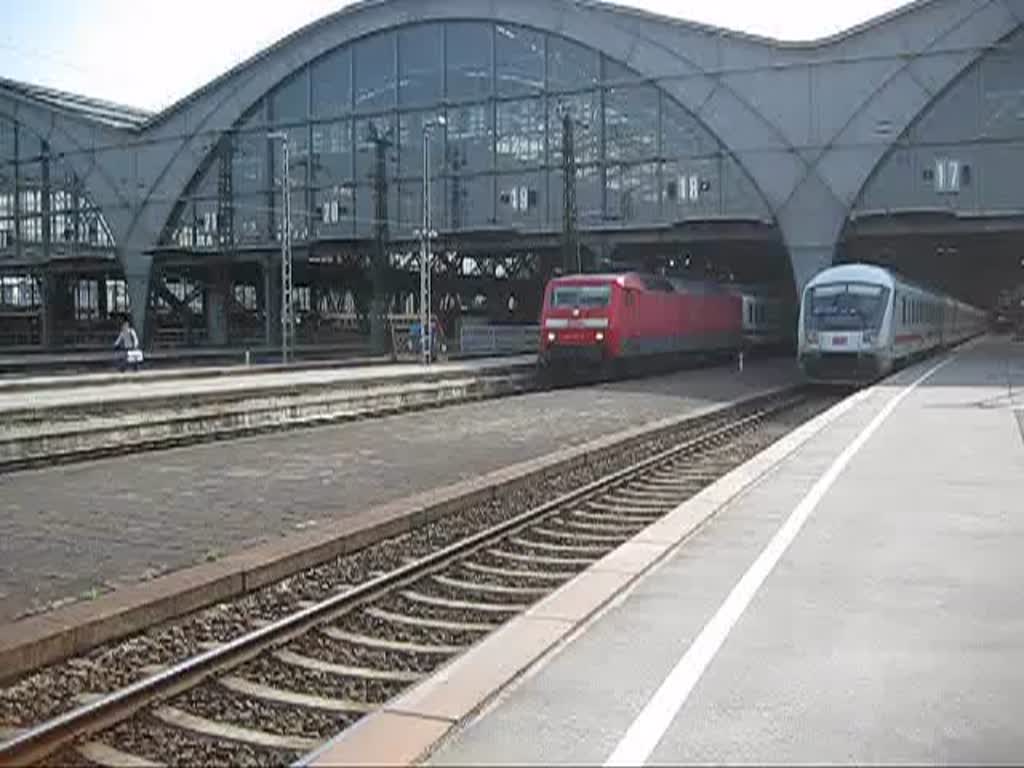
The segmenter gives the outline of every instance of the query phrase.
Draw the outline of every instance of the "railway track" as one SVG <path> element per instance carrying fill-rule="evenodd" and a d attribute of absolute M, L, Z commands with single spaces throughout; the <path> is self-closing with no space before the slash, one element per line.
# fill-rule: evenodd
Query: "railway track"
<path fill-rule="evenodd" d="M 0 765 L 93 765 L 216 764 L 277 765 L 294 761 L 428 675 L 561 586 L 696 493 L 832 402 L 799 391 L 704 421 L 674 436 L 672 445 L 539 506 L 317 602 L 297 606 L 289 615 L 251 630 L 176 665 L 145 669 L 137 681 L 115 692 L 81 701 L 78 707 L 12 736 L 0 746 Z"/>

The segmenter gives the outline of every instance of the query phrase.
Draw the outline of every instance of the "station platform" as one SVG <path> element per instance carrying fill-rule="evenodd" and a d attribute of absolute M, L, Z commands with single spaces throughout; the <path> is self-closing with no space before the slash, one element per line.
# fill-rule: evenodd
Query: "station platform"
<path fill-rule="evenodd" d="M 148 383 L 165 380 L 181 380 L 211 378 L 226 376 L 262 375 L 272 373 L 374 366 L 392 364 L 392 357 L 350 357 L 326 360 L 301 360 L 285 365 L 279 363 L 251 364 L 240 363 L 224 364 L 145 366 L 137 372 L 130 373 L 117 371 L 109 354 L 107 358 L 108 369 L 104 371 L 80 371 L 73 374 L 35 371 L 24 374 L 0 377 L 0 393 L 8 394 L 25 391 L 38 391 L 48 389 L 71 389 L 85 386 L 118 385 L 128 381 Z"/>
<path fill-rule="evenodd" d="M 535 365 L 536 357 L 531 355 L 440 362 L 427 368 L 416 363 L 345 365 L 264 371 L 221 369 L 206 370 L 207 375 L 197 375 L 191 371 L 176 375 L 158 371 L 120 376 L 111 381 L 110 375 L 86 376 L 67 381 L 44 377 L 0 384 L 0 416 L 15 412 L 55 410 L 93 406 L 109 407 L 136 402 L 186 400 L 191 401 L 257 395 L 266 392 L 320 388 L 357 387 L 374 384 L 422 381 L 457 374 L 478 375 L 518 368 L 528 369 Z"/>
<path fill-rule="evenodd" d="M 157 584 L 159 577 L 295 538 L 332 539 L 332 526 L 367 526 L 381 508 L 479 479 L 483 475 L 548 457 L 640 426 L 797 383 L 800 375 L 792 358 L 752 361 L 742 373 L 730 367 L 682 371 L 671 375 L 591 387 L 542 392 L 300 430 L 287 431 L 74 464 L 0 474 L 0 622 L 15 628 L 28 613 L 40 619 L 94 591 L 115 596 L 143 583 Z"/>
<path fill-rule="evenodd" d="M 429 765 L 598 765 L 905 763 L 981 764 L 1018 763 L 1024 751 L 1018 708 L 1024 697 L 1024 557 L 1024 345 L 987 337 L 940 359 L 927 361 L 844 401 L 691 500 L 590 571 L 588 582 L 568 586 L 457 661 L 447 672 L 395 702 L 316 756 L 313 765 L 422 761 L 427 753 Z M 399 722 L 409 737 L 387 741 L 382 727 Z"/>
<path fill-rule="evenodd" d="M 31 376 L 51 375 L 59 377 L 75 376 L 90 372 L 101 374 L 114 366 L 114 353 L 112 348 L 86 351 L 78 350 L 48 351 L 0 349 L 0 382 Z M 148 350 L 146 356 L 148 369 L 189 369 L 194 366 L 239 368 L 245 364 L 247 350 L 251 363 L 273 363 L 280 359 L 280 348 L 257 345 L 247 349 L 236 347 L 171 347 Z M 370 353 L 368 344 L 360 342 L 317 345 L 299 345 L 295 351 L 297 358 L 306 363 L 332 358 L 336 360 L 365 357 Z M 110 338 L 111 346 L 116 336 L 115 332 Z"/>

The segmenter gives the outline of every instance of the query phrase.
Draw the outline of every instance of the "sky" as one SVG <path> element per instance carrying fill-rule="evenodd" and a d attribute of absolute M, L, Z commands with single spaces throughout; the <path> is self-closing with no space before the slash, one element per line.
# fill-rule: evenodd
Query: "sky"
<path fill-rule="evenodd" d="M 281 2 L 251 0 L 0 0 L 0 76 L 156 111 L 163 109 L 291 32 L 349 4 L 353 0 L 285 0 Z M 904 0 L 685 0 L 618 0 L 619 4 L 685 19 L 784 40 L 809 40 L 831 35 L 905 4 Z"/>

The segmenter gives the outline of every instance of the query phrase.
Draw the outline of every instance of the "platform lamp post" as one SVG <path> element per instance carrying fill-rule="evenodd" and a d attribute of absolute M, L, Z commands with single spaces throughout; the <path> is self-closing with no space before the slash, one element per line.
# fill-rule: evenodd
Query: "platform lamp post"
<path fill-rule="evenodd" d="M 432 186 L 430 156 L 431 134 L 434 128 L 438 126 L 444 127 L 447 123 L 445 115 L 439 115 L 423 124 L 423 214 L 422 228 L 416 231 L 421 240 L 420 271 L 420 341 L 422 348 L 422 363 L 429 366 L 432 361 L 432 333 L 431 316 L 432 294 L 432 249 L 431 240 L 437 237 L 437 232 L 432 228 L 431 191 Z"/>
<path fill-rule="evenodd" d="M 281 320 L 282 326 L 281 347 L 282 363 L 287 364 L 294 353 L 295 324 L 294 319 L 292 241 L 291 220 L 290 155 L 289 138 L 287 132 L 276 131 L 268 134 L 270 140 L 280 140 L 282 144 L 282 217 L 281 250 L 282 261 L 281 272 Z"/>

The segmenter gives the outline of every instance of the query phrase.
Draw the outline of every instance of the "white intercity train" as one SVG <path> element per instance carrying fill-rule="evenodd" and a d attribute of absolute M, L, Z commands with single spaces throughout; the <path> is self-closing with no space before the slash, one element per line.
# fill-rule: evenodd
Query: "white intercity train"
<path fill-rule="evenodd" d="M 907 363 L 943 348 L 956 345 L 985 332 L 987 320 L 985 312 L 948 296 L 919 286 L 884 268 L 865 264 L 847 264 L 828 268 L 813 278 L 802 296 L 798 335 L 799 363 L 806 377 L 811 381 L 834 383 L 860 383 L 881 378 Z"/>

